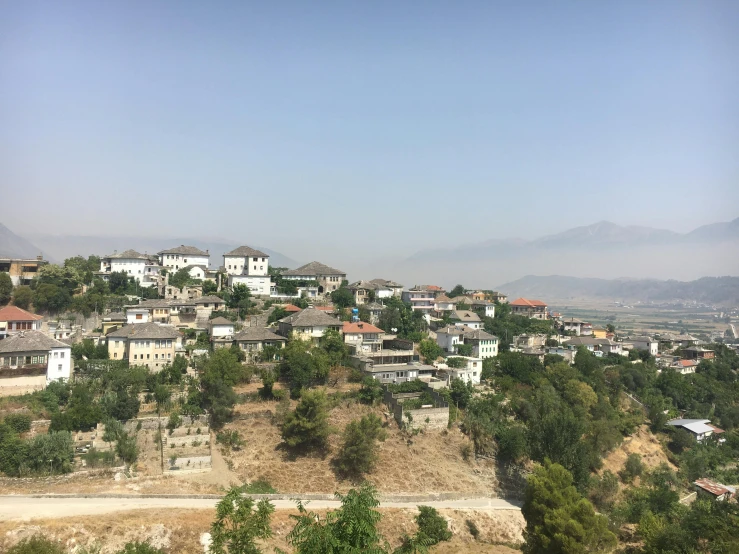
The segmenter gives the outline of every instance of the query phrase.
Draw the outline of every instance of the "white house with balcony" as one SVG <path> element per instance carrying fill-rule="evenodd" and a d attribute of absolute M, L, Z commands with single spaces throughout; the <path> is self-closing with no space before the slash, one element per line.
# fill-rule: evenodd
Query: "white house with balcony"
<path fill-rule="evenodd" d="M 172 248 L 161 251 L 157 254 L 159 258 L 159 264 L 163 267 L 173 272 L 180 270 L 189 266 L 201 266 L 207 269 L 210 262 L 209 253 L 193 246 L 182 245 L 177 247 Z"/>
<path fill-rule="evenodd" d="M 247 246 L 241 246 L 223 255 L 224 267 L 228 277 L 228 286 L 232 287 L 237 284 L 245 284 L 254 296 L 270 296 L 271 284 L 271 278 L 268 273 L 269 267 L 269 255 L 265 253 Z"/>
<path fill-rule="evenodd" d="M 452 380 L 459 379 L 466 383 L 471 383 L 474 385 L 480 384 L 482 370 L 483 364 L 482 359 L 473 357 L 461 356 L 450 356 L 450 358 L 460 358 L 465 360 L 465 366 L 461 368 L 452 368 L 447 366 L 444 370 L 447 376 L 448 382 L 450 385 Z"/>
<path fill-rule="evenodd" d="M 343 322 L 343 330 L 344 342 L 354 348 L 354 354 L 359 355 L 366 353 L 376 352 L 382 349 L 382 342 L 385 335 L 383 330 L 369 323 L 360 321 L 356 322 Z"/>
<path fill-rule="evenodd" d="M 101 258 L 101 262 L 100 271 L 95 274 L 107 281 L 112 273 L 122 272 L 136 280 L 140 286 L 145 287 L 155 286 L 159 284 L 162 267 L 159 264 L 157 258 L 130 249 L 120 253 L 115 253 Z"/>
<path fill-rule="evenodd" d="M 37 390 L 44 387 L 47 383 L 56 380 L 70 380 L 72 369 L 71 349 L 70 345 L 52 338 L 40 331 L 31 330 L 19 332 L 0 341 L 0 388 L 6 389 L 29 390 Z"/>

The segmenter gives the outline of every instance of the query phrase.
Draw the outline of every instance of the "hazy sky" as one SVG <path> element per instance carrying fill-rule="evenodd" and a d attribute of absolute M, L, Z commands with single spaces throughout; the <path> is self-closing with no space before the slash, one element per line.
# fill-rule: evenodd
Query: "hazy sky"
<path fill-rule="evenodd" d="M 477 2 L 397 1 L 342 2 L 34 1 L 0 1 L 0 220 L 21 235 L 28 231 L 70 234 L 204 236 L 269 247 L 304 260 L 329 252 L 392 253 L 514 236 L 532 237 L 606 219 L 621 224 L 645 224 L 681 231 L 739 216 L 739 2 L 733 0 Z"/>

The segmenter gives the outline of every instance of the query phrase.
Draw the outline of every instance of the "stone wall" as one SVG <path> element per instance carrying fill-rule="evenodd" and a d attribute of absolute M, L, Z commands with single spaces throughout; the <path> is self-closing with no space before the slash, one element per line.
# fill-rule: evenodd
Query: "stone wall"
<path fill-rule="evenodd" d="M 449 418 L 449 406 L 439 408 L 423 408 L 415 410 L 410 410 L 400 415 L 405 419 L 405 423 L 411 428 L 426 429 L 435 429 L 439 430 L 448 428 Z M 411 417 L 409 424 L 408 413 Z"/>
<path fill-rule="evenodd" d="M 383 402 L 388 406 L 396 421 L 400 427 L 407 427 L 415 429 L 447 429 L 449 418 L 449 408 L 446 400 L 433 389 L 426 385 L 424 391 L 430 394 L 434 401 L 434 407 L 428 408 L 422 408 L 408 411 L 411 415 L 410 421 L 404 414 L 403 407 L 403 402 L 409 399 L 419 398 L 423 392 L 411 393 L 391 393 L 385 385 L 384 387 Z"/>

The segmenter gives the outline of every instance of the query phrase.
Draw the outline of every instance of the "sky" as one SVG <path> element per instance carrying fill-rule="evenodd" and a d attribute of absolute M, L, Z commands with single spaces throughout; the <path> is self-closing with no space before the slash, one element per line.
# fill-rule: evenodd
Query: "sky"
<path fill-rule="evenodd" d="M 200 236 L 268 247 L 303 261 L 336 253 L 355 257 L 382 256 L 508 237 L 530 238 L 604 220 L 687 231 L 703 224 L 739 217 L 739 1 L 495 1 L 355 2 L 49 1 L 2 2 L 0 25 L 0 221 L 19 234 Z"/>

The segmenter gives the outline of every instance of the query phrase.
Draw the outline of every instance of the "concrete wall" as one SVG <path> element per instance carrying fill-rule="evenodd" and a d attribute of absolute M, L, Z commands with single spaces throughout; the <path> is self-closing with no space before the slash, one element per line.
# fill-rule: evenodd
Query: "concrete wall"
<path fill-rule="evenodd" d="M 412 418 L 410 424 L 404 415 L 402 402 L 405 400 L 420 397 L 422 393 L 391 393 L 385 386 L 383 397 L 383 401 L 389 408 L 399 426 L 409 426 L 415 429 L 443 429 L 447 428 L 449 417 L 449 407 L 445 400 L 441 395 L 426 384 L 425 391 L 429 393 L 434 400 L 436 408 L 423 408 L 415 410 L 408 410 Z"/>
<path fill-rule="evenodd" d="M 44 389 L 46 386 L 46 374 L 32 376 L 24 376 L 5 378 L 0 379 L 0 397 L 5 396 L 12 396 L 24 394 Z"/>
<path fill-rule="evenodd" d="M 410 414 L 412 419 L 410 425 L 412 428 L 427 429 L 446 429 L 449 421 L 449 406 L 441 408 L 424 408 L 408 411 L 402 416 L 406 424 L 408 421 L 407 414 Z"/>

